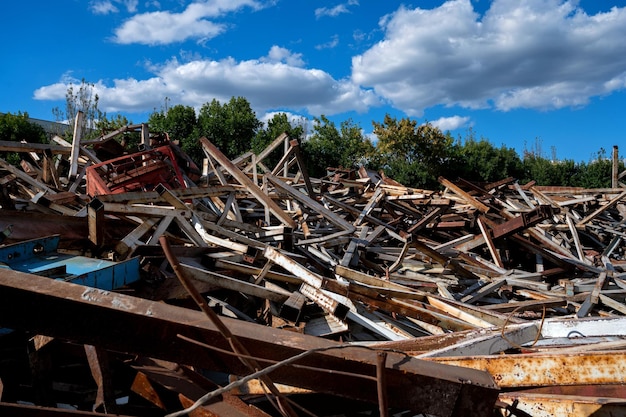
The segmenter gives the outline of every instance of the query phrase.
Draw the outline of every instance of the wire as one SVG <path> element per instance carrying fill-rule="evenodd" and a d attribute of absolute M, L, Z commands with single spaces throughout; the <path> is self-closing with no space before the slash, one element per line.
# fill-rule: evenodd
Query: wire
<path fill-rule="evenodd" d="M 529 350 L 534 352 L 538 352 L 538 350 L 532 348 L 538 341 L 541 335 L 541 332 L 545 321 L 546 315 L 546 308 L 543 304 L 542 318 L 535 338 L 529 347 L 525 347 L 507 338 L 505 334 L 505 330 L 508 323 L 510 319 L 522 306 L 516 307 L 507 317 L 502 327 L 501 332 L 501 337 L 513 347 L 521 350 L 524 349 Z"/>
<path fill-rule="evenodd" d="M 375 349 L 365 346 L 344 345 L 346 346 L 335 346 L 316 348 L 310 349 L 292 357 L 277 362 L 263 369 L 248 375 L 242 378 L 232 382 L 225 386 L 209 392 L 197 400 L 194 404 L 187 408 L 167 415 L 164 417 L 178 417 L 186 415 L 192 412 L 208 402 L 210 400 L 222 394 L 239 387 L 254 379 L 258 378 L 282 367 L 293 363 L 311 354 L 316 353 L 333 350 L 351 348 L 360 348 L 372 351 L 380 351 L 380 349 Z M 376 380 L 376 378 L 363 375 L 351 374 L 350 375 Z M 333 373 L 339 373 L 342 371 L 330 371 Z M 185 340 L 196 342 L 191 339 L 185 338 Z M 233 352 L 226 352 L 232 355 Z M 221 349 L 216 349 L 221 351 Z M 234 355 L 239 356 L 239 354 Z"/>

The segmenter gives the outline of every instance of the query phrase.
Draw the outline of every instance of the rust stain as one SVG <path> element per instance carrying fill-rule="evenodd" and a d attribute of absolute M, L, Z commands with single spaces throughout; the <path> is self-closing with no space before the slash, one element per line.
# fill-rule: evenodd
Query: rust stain
<path fill-rule="evenodd" d="M 610 384 L 619 384 L 626 380 L 626 352 L 613 352 L 604 353 L 584 353 L 564 355 L 560 354 L 536 354 L 465 357 L 424 358 L 437 362 L 485 371 L 489 372 L 501 388 L 559 385 Z"/>

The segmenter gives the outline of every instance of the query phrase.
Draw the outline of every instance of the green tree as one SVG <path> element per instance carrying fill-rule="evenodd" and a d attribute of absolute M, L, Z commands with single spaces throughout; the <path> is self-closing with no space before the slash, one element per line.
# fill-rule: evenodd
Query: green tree
<path fill-rule="evenodd" d="M 361 127 L 349 119 L 342 122 L 339 128 L 323 114 L 321 118 L 314 118 L 313 134 L 302 145 L 304 154 L 307 161 L 310 175 L 318 177 L 325 176 L 327 167 L 339 168 L 340 167 L 352 169 L 367 164 L 374 151 L 374 147 L 370 141 L 364 137 Z"/>
<path fill-rule="evenodd" d="M 18 142 L 23 140 L 30 143 L 45 143 L 47 138 L 45 131 L 40 125 L 30 122 L 28 113 L 19 112 L 15 114 L 8 113 L 4 114 L 0 114 L 0 140 L 5 141 L 16 141 Z"/>
<path fill-rule="evenodd" d="M 458 176 L 470 181 L 491 182 L 509 177 L 513 177 L 519 179 L 524 175 L 522 160 L 513 148 L 508 148 L 503 145 L 499 148 L 494 147 L 493 144 L 484 138 L 477 140 L 474 135 L 474 132 L 470 130 L 468 135 L 459 148 L 459 163 L 455 164 L 458 169 Z"/>
<path fill-rule="evenodd" d="M 559 160 L 556 156 L 556 150 L 552 147 L 551 158 L 544 156 L 540 139 L 535 139 L 534 145 L 529 148 L 525 145 L 523 161 L 523 170 L 524 168 L 523 182 L 535 181 L 538 185 L 551 186 L 576 186 L 580 181 L 582 173 L 580 164 L 576 164 L 573 160 Z"/>
<path fill-rule="evenodd" d="M 0 140 L 5 141 L 12 141 L 19 142 L 23 140 L 30 143 L 44 143 L 48 140 L 45 131 L 40 125 L 29 121 L 28 113 L 23 113 L 19 112 L 15 115 L 10 113 L 0 114 Z M 3 153 L 2 157 L 12 164 L 19 164 L 20 158 L 18 153 Z"/>
<path fill-rule="evenodd" d="M 200 110 L 198 117 L 198 137 L 205 136 L 223 152 L 228 158 L 234 158 L 251 149 L 252 141 L 262 124 L 257 118 L 248 101 L 242 97 L 232 97 L 229 102 L 222 105 L 218 100 L 214 99 L 209 103 L 205 103 Z M 193 143 L 183 143 L 183 149 L 193 158 L 203 158 L 203 154 L 198 142 L 194 139 Z"/>
<path fill-rule="evenodd" d="M 150 115 L 148 123 L 152 131 L 167 133 L 171 140 L 179 140 L 183 142 L 195 139 L 194 135 L 197 128 L 197 121 L 194 107 L 181 105 L 176 105 L 165 111 L 155 112 Z"/>
<path fill-rule="evenodd" d="M 611 158 L 608 158 L 605 149 L 601 148 L 596 155 L 595 158 L 588 163 L 583 162 L 579 164 L 579 175 L 576 176 L 574 185 L 586 188 L 609 188 L 613 185 L 611 184 L 612 172 L 612 162 Z"/>
<path fill-rule="evenodd" d="M 407 186 L 432 188 L 438 186 L 437 177 L 450 171 L 456 158 L 457 152 L 454 139 L 429 123 L 418 125 L 416 120 L 405 118 L 399 120 L 387 114 L 382 123 L 373 122 L 374 134 L 378 137 L 377 148 L 377 165 L 387 171 L 387 175 Z"/>
<path fill-rule="evenodd" d="M 258 155 L 260 153 L 279 136 L 284 132 L 292 139 L 296 139 L 301 141 L 304 135 L 304 128 L 303 124 L 292 123 L 289 119 L 287 113 L 276 113 L 267 123 L 266 127 L 259 130 L 253 139 L 251 144 L 253 152 Z M 270 167 L 275 166 L 283 155 L 284 149 L 280 146 L 266 158 L 265 164 Z"/>

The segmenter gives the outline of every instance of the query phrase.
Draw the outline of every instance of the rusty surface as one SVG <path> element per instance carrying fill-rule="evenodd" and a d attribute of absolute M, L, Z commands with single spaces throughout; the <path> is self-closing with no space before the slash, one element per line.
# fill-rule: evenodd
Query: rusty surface
<path fill-rule="evenodd" d="M 498 385 L 502 388 L 566 385 L 601 384 L 622 384 L 626 379 L 626 352 L 619 351 L 604 352 L 537 354 L 505 355 L 456 358 L 445 357 L 432 359 L 440 363 L 487 371 L 491 374 Z"/>
<path fill-rule="evenodd" d="M 170 188 L 186 188 L 185 182 L 181 171 L 178 165 L 176 157 L 170 146 L 162 146 L 157 148 L 115 158 L 87 167 L 86 172 L 87 181 L 86 185 L 87 193 L 92 197 L 99 195 L 113 194 L 136 191 L 150 191 L 160 183 Z"/>
<path fill-rule="evenodd" d="M 493 226 L 491 232 L 493 240 L 494 239 L 502 238 L 527 228 L 549 218 L 556 213 L 559 209 L 554 209 L 550 206 L 543 205 L 531 211 L 520 213 L 518 216 L 503 223 Z"/>
<path fill-rule="evenodd" d="M 133 392 L 161 409 L 166 411 L 166 405 L 160 397 L 158 392 L 153 388 L 152 383 L 145 373 L 141 372 L 137 372 L 137 373 L 130 388 L 132 392 Z"/>
<path fill-rule="evenodd" d="M 0 363 L 6 399 L 48 405 L 86 393 L 95 398 L 76 400 L 75 408 L 106 404 L 105 391 L 129 394 L 130 385 L 150 403 L 155 414 L 177 410 L 213 387 L 187 371 L 192 367 L 244 377 L 255 369 L 308 352 L 296 365 L 283 365 L 266 376 L 290 386 L 290 395 L 309 405 L 326 397 L 324 415 L 356 415 L 364 403 L 370 415 L 382 401 L 381 416 L 394 408 L 436 415 L 490 415 L 498 392 L 491 373 L 502 387 L 500 398 L 517 402 L 535 416 L 569 409 L 574 414 L 619 412 L 622 398 L 613 387 L 623 387 L 626 301 L 625 256 L 626 191 L 622 189 L 582 189 L 520 185 L 512 177 L 489 184 L 441 177 L 439 192 L 406 187 L 381 172 L 329 168 L 325 178 L 310 178 L 297 142 L 283 133 L 257 155 L 249 151 L 231 160 L 204 137 L 197 141 L 207 155 L 206 175 L 201 178 L 194 164 L 166 134 L 150 135 L 146 123 L 119 129 L 94 141 L 57 142 L 71 148 L 68 176 L 66 157 L 44 150 L 43 159 L 25 155 L 18 168 L 0 160 L 0 244 L 58 234 L 74 255 L 88 255 L 99 262 L 136 254 L 141 261 L 142 279 L 119 290 L 136 298 L 8 273 L 0 274 L 0 328 L 0 348 L 9 353 Z M 219 278 L 196 286 L 202 308 L 240 319 L 225 319 L 226 329 L 200 315 L 179 286 L 157 241 L 164 236 L 171 240 L 184 263 Z M 233 397 L 225 394 L 218 401 L 195 411 L 193 415 L 254 415 L 251 406 L 265 400 L 248 396 Z M 16 370 L 23 344 L 6 348 L 24 332 L 55 337 L 62 349 L 31 351 L 24 375 Z M 96 356 L 82 353 L 63 366 L 88 371 L 74 385 L 58 376 L 55 362 L 81 344 L 93 344 Z M 173 151 L 163 158 L 152 158 L 154 150 L 134 156 L 135 148 L 110 139 L 141 127 L 142 148 L 166 146 Z M 341 332 L 323 329 L 314 333 L 340 342 L 299 334 L 317 322 L 328 328 L 329 319 L 341 325 Z M 231 353 L 230 334 L 249 347 L 251 358 L 242 359 Z M 183 190 L 180 177 L 168 170 L 173 162 L 197 185 Z M 173 364 L 160 373 L 140 361 L 148 357 Z M 388 349 L 384 368 L 376 361 L 381 349 Z M 417 360 L 436 355 L 438 363 Z M 106 358 L 115 372 L 107 375 Z M 86 196 L 106 192 L 97 200 Z"/>
<path fill-rule="evenodd" d="M 511 406 L 509 410 L 514 415 L 525 415 L 518 413 L 521 411 L 533 417 L 585 417 L 589 416 L 598 417 L 613 417 L 626 415 L 626 401 L 621 399 L 617 399 L 598 397 L 588 397 L 525 393 L 507 393 L 500 396 L 501 401 Z"/>
<path fill-rule="evenodd" d="M 208 341 L 216 348 L 228 350 L 228 343 L 200 312 L 137 298 L 84 287 L 6 270 L 0 277 L 0 325 L 15 328 L 20 328 L 81 343 L 97 345 L 106 349 L 163 359 L 182 364 L 246 374 L 247 370 L 236 357 L 218 352 L 208 355 L 205 349 L 181 340 L 178 334 L 197 340 Z M 454 415 L 461 410 L 467 410 L 476 416 L 490 416 L 498 391 L 491 377 L 485 372 L 417 360 L 391 351 L 388 355 L 386 371 L 390 406 L 443 416 Z M 272 379 L 278 382 L 376 403 L 376 383 L 372 376 L 376 374 L 376 352 L 358 346 L 310 354 L 299 363 L 310 367 L 307 378 L 302 378 L 302 369 L 285 367 L 271 373 Z M 341 344 L 314 337 L 224 318 L 225 323 L 258 360 L 282 360 L 310 349 L 337 347 Z M 40 315 L 38 311 L 55 311 L 55 314 Z M 323 370 L 335 370 L 330 375 Z"/>

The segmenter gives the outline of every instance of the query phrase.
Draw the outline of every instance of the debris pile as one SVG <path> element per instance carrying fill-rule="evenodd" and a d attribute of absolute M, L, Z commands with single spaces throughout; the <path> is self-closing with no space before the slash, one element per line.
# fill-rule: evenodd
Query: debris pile
<path fill-rule="evenodd" d="M 259 154 L 247 153 L 231 161 L 206 138 L 199 139 L 207 160 L 204 176 L 172 141 L 151 139 L 146 126 L 140 125 L 143 146 L 135 152 L 116 155 L 112 139 L 128 128 L 94 141 L 41 145 L 0 143 L 0 152 L 23 152 L 22 170 L 0 159 L 0 260 L 4 267 L 0 280 L 0 346 L 4 352 L 0 370 L 0 407 L 4 412 L 52 414 L 63 405 L 80 415 L 104 413 L 139 416 L 166 415 L 383 415 L 490 416 L 615 415 L 624 413 L 626 278 L 623 240 L 626 236 L 626 192 L 622 189 L 583 189 L 520 184 L 512 177 L 488 185 L 440 177 L 443 192 L 409 188 L 373 171 L 330 168 L 325 178 L 310 178 L 297 141 L 283 134 Z M 287 148 L 275 166 L 267 166 L 268 156 Z"/>

